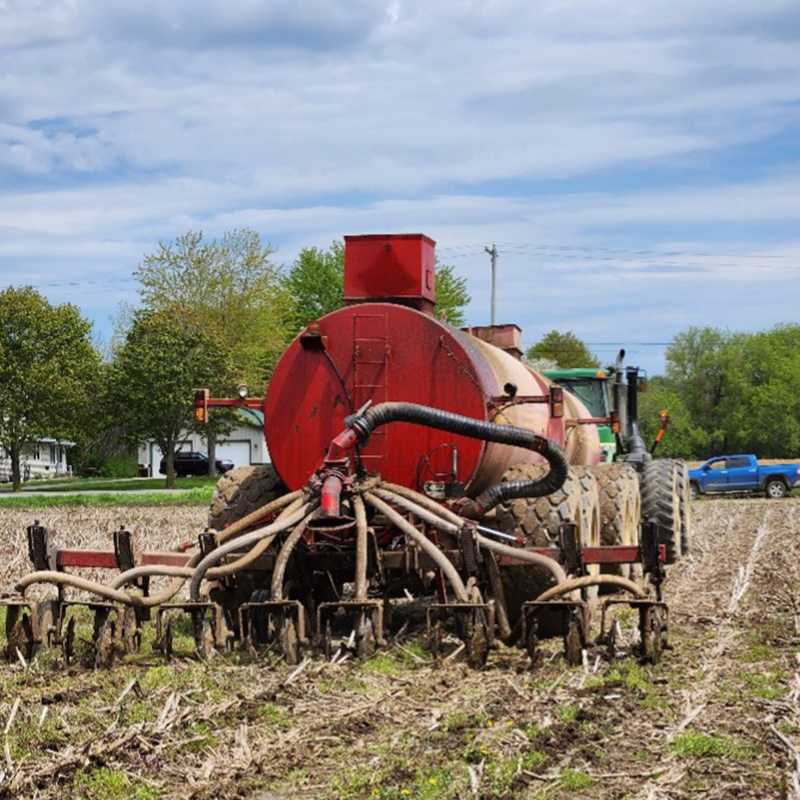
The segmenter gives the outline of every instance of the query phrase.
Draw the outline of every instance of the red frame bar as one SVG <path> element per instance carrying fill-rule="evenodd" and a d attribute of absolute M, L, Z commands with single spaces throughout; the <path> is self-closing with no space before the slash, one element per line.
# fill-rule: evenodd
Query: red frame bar
<path fill-rule="evenodd" d="M 616 545 L 612 546 L 582 547 L 582 558 L 584 564 L 611 564 L 640 563 L 641 559 L 640 546 L 630 546 Z M 528 552 L 533 552 L 550 557 L 557 560 L 560 554 L 559 548 L 524 548 Z M 510 556 L 500 556 L 501 565 L 516 565 L 524 562 Z M 664 544 L 659 544 L 659 561 L 663 564 L 666 560 L 666 548 Z"/>
<path fill-rule="evenodd" d="M 108 569 L 118 570 L 114 551 L 70 549 L 58 549 L 57 554 L 57 564 L 60 569 L 70 567 Z M 182 553 L 160 552 L 143 553 L 137 565 L 185 566 L 191 557 Z"/>
<path fill-rule="evenodd" d="M 209 407 L 244 407 L 263 411 L 265 407 L 265 398 L 252 397 L 240 398 L 209 398 L 207 405 Z"/>
<path fill-rule="evenodd" d="M 58 549 L 57 554 L 57 564 L 60 569 L 68 567 L 110 569 L 118 569 L 113 551 L 69 549 Z M 582 547 L 583 564 L 615 564 L 638 563 L 642 560 L 639 546 L 619 546 Z M 141 555 L 138 565 L 185 566 L 191 557 L 186 554 L 170 552 L 146 552 Z M 559 548 L 524 548 L 524 552 L 534 552 L 557 560 L 560 554 Z M 504 565 L 516 565 L 524 562 L 510 556 L 500 556 L 500 563 Z M 666 547 L 662 543 L 659 547 L 659 559 L 663 564 L 666 560 Z"/>

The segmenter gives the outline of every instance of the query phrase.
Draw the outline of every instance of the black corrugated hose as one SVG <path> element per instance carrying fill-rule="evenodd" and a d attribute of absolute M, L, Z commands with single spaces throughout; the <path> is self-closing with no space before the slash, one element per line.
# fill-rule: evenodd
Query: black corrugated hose
<path fill-rule="evenodd" d="M 478 514 L 484 514 L 503 501 L 518 498 L 546 496 L 556 491 L 565 483 L 568 471 L 568 464 L 563 450 L 558 444 L 527 429 L 483 421 L 441 410 L 407 402 L 385 402 L 370 408 L 361 416 L 350 416 L 345 419 L 345 424 L 357 433 L 360 444 L 365 445 L 374 429 L 393 422 L 403 422 L 421 425 L 471 438 L 526 448 L 542 455 L 550 465 L 550 471 L 540 479 L 528 481 L 512 481 L 495 485 L 486 490 L 473 501 Z"/>

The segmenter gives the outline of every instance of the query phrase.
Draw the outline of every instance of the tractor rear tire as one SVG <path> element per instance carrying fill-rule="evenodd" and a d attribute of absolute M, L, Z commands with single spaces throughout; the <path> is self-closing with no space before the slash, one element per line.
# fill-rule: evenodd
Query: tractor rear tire
<path fill-rule="evenodd" d="M 672 460 L 665 459 L 645 463 L 639 476 L 641 489 L 642 507 L 642 518 L 647 521 L 655 521 L 661 528 L 661 543 L 666 546 L 666 564 L 674 564 L 682 558 L 681 503 L 681 491 L 678 475 L 678 469 Z"/>
<path fill-rule="evenodd" d="M 640 506 L 638 481 L 635 470 L 629 464 L 613 464 L 606 466 L 602 465 L 592 468 L 598 483 L 600 499 L 601 521 L 600 536 L 601 544 L 605 546 L 622 545 L 638 545 Z M 622 565 L 606 565 L 600 570 L 605 574 L 615 574 L 630 578 L 631 564 Z"/>
<path fill-rule="evenodd" d="M 600 541 L 600 504 L 596 478 L 588 468 L 571 466 L 565 483 L 557 492 L 544 497 L 515 499 L 497 506 L 496 515 L 500 529 L 508 532 L 517 530 L 534 547 L 549 547 L 557 544 L 560 525 L 573 521 L 578 527 L 578 539 L 582 546 L 597 546 Z M 510 623 L 514 627 L 519 620 L 522 603 L 532 600 L 556 583 L 552 573 L 543 567 L 525 565 L 506 567 L 501 570 Z M 503 481 L 528 480 L 540 478 L 549 468 L 540 464 L 524 464 L 510 468 L 503 477 Z M 539 614 L 539 636 L 561 635 L 560 614 Z M 596 589 L 589 597 L 596 596 Z"/>
<path fill-rule="evenodd" d="M 208 526 L 219 531 L 284 494 L 288 491 L 272 465 L 251 465 L 230 470 L 223 475 L 218 482 L 209 508 Z"/>
<path fill-rule="evenodd" d="M 575 522 L 579 527 L 580 539 L 586 545 L 599 543 L 600 533 L 599 498 L 596 479 L 586 467 L 570 466 L 566 481 L 559 490 L 549 496 L 515 499 L 497 506 L 496 516 L 501 528 L 507 531 L 518 529 L 531 545 L 538 547 L 549 547 L 557 544 L 560 525 L 570 521 Z M 542 477 L 549 469 L 543 464 L 524 464 L 510 468 L 503 477 L 503 482 L 534 480 Z"/>
<path fill-rule="evenodd" d="M 692 545 L 691 507 L 692 495 L 686 462 L 682 460 L 675 460 L 678 477 L 680 497 L 681 537 L 682 555 L 686 556 L 691 553 Z"/>

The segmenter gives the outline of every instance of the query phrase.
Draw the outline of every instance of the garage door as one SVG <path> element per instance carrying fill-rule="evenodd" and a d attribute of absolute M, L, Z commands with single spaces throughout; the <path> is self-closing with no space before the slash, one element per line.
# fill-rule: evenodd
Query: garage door
<path fill-rule="evenodd" d="M 218 459 L 228 459 L 232 461 L 236 467 L 245 466 L 251 464 L 250 449 L 250 441 L 221 441 L 216 443 L 215 456 Z"/>

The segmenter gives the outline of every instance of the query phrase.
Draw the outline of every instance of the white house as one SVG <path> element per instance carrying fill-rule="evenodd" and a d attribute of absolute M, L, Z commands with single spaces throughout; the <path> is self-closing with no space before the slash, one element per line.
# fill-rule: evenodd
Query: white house
<path fill-rule="evenodd" d="M 67 460 L 67 448 L 74 446 L 73 442 L 44 437 L 23 448 L 20 460 L 20 470 L 23 481 L 27 481 L 34 478 L 57 477 L 72 473 Z M 11 460 L 4 449 L 0 446 L 0 482 L 7 482 L 11 480 L 12 468 Z"/>
<path fill-rule="evenodd" d="M 257 410 L 239 411 L 240 424 L 222 439 L 216 442 L 215 459 L 230 459 L 236 467 L 245 466 L 252 464 L 268 463 L 271 461 L 264 437 L 263 415 Z M 160 462 L 164 454 L 155 442 L 148 441 L 140 445 L 138 452 L 138 463 L 142 466 L 149 467 L 153 476 L 158 475 Z M 207 441 L 202 435 L 188 431 L 181 439 L 179 450 L 207 452 Z"/>

